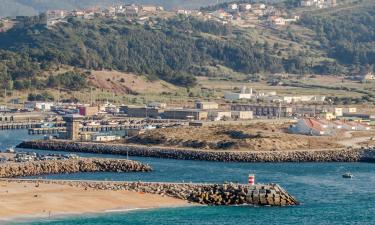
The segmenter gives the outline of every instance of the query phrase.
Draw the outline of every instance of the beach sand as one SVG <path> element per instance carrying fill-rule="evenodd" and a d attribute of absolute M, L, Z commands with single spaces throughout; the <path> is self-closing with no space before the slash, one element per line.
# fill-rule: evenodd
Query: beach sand
<path fill-rule="evenodd" d="M 0 181 L 0 221 L 8 220 L 16 218 L 29 217 L 52 217 L 67 214 L 99 213 L 109 211 L 123 210 L 128 209 L 168 207 L 188 206 L 186 201 L 168 197 L 163 197 L 158 195 L 146 194 L 128 191 L 121 191 L 99 190 L 79 188 L 66 185 L 54 184 L 42 184 L 37 185 L 32 183 L 23 183 Z"/>

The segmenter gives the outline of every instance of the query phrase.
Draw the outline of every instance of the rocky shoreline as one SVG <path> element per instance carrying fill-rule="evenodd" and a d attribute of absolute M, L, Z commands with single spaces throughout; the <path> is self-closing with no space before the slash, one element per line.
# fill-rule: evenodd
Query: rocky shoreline
<path fill-rule="evenodd" d="M 91 181 L 74 181 L 52 180 L 27 180 L 11 179 L 7 182 L 23 182 L 39 184 L 41 183 L 67 185 L 74 187 L 82 188 L 86 190 L 90 188 L 101 190 L 113 190 L 118 191 L 123 190 L 167 196 L 188 201 L 194 203 L 206 205 L 235 205 L 286 206 L 299 205 L 300 203 L 292 196 L 279 186 L 275 184 L 259 185 L 251 185 L 235 184 L 231 183 L 227 184 L 201 184 L 179 183 L 161 183 L 139 182 L 109 182 L 99 181 L 95 182 Z"/>
<path fill-rule="evenodd" d="M 4 163 L 0 164 L 0 178 L 11 178 L 18 177 L 35 176 L 51 174 L 73 173 L 82 172 L 147 172 L 152 170 L 150 166 L 141 163 L 136 161 L 126 160 L 113 159 L 85 158 L 81 158 L 77 159 L 55 160 L 38 161 L 34 161 L 18 163 L 14 162 L 10 163 Z"/>
<path fill-rule="evenodd" d="M 125 155 L 147 157 L 166 158 L 186 160 L 218 161 L 227 162 L 269 162 L 273 163 L 282 162 L 375 162 L 375 148 L 361 149 L 340 149 L 328 150 L 280 151 L 258 152 L 213 151 L 186 149 L 178 149 L 158 147 L 140 146 L 121 144 L 106 144 L 100 143 L 78 142 L 54 140 L 53 141 L 37 140 L 35 141 L 27 141 L 23 142 L 16 147 L 20 148 L 39 149 L 44 150 L 89 153 L 106 154 Z"/>

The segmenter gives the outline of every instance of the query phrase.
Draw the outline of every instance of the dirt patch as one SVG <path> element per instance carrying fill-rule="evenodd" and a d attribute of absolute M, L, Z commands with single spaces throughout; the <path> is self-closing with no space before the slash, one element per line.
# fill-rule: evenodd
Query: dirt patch
<path fill-rule="evenodd" d="M 116 71 L 92 71 L 92 73 L 89 77 L 89 82 L 95 87 L 119 94 L 134 94 L 155 93 L 159 93 L 173 91 L 178 89 L 175 86 L 166 82 L 160 80 L 154 81 L 149 81 L 146 77 L 128 73 L 124 73 Z"/>
<path fill-rule="evenodd" d="M 131 143 L 149 145 L 149 144 L 162 146 L 195 148 L 199 149 L 222 150 L 237 150 L 266 151 L 289 150 L 316 149 L 337 148 L 343 145 L 336 143 L 336 139 L 331 137 L 317 137 L 289 134 L 284 131 L 289 125 L 276 125 L 260 123 L 244 126 L 240 125 L 236 126 L 221 126 L 199 127 L 168 128 L 149 131 L 127 140 L 127 143 Z"/>

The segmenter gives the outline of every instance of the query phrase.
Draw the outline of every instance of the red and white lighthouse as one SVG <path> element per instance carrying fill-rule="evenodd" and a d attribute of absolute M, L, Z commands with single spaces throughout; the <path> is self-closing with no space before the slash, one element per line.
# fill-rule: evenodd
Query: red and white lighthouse
<path fill-rule="evenodd" d="M 253 174 L 249 174 L 248 180 L 249 184 L 250 185 L 254 185 L 255 183 L 255 175 Z"/>

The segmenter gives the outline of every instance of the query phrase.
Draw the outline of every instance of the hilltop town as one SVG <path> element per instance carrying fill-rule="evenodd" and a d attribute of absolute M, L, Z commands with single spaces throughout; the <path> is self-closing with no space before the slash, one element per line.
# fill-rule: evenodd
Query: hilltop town
<path fill-rule="evenodd" d="M 51 27 L 59 23 L 67 22 L 68 18 L 80 18 L 89 20 L 96 18 L 110 18 L 114 19 L 118 17 L 126 17 L 135 22 L 142 24 L 150 22 L 152 18 L 167 18 L 176 15 L 194 16 L 204 20 L 210 20 L 217 21 L 223 24 L 231 24 L 246 27 L 253 27 L 257 25 L 282 26 L 298 21 L 300 15 L 289 14 L 285 9 L 279 6 L 270 4 L 258 3 L 253 4 L 247 3 L 239 3 L 233 2 L 211 7 L 206 7 L 199 10 L 183 9 L 183 8 L 170 11 L 165 10 L 162 6 L 130 4 L 128 5 L 116 5 L 103 9 L 99 7 L 93 7 L 86 9 L 69 11 L 63 10 L 49 10 L 44 13 L 46 26 Z M 299 4 L 300 7 L 311 7 L 320 8 L 334 7 L 337 5 L 336 0 L 302 0 Z M 10 29 L 11 20 L 6 18 L 1 20 L 0 32 Z M 15 21 L 22 20 L 22 16 L 18 16 Z"/>

